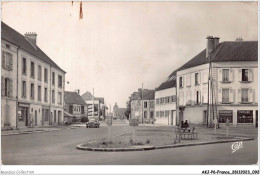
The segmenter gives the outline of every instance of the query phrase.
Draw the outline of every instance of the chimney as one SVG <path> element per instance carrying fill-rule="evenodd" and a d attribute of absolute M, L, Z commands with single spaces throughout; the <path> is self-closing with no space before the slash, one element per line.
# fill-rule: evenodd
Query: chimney
<path fill-rule="evenodd" d="M 217 37 L 209 36 L 205 39 L 207 39 L 206 54 L 206 58 L 208 57 L 210 53 L 216 49 L 219 43 L 219 39 L 221 38 Z"/>
<path fill-rule="evenodd" d="M 214 37 L 214 49 L 216 49 L 219 43 L 219 39 L 221 38 L 218 37 Z"/>
<path fill-rule="evenodd" d="M 33 46 L 37 46 L 36 45 L 37 34 L 33 32 L 26 32 L 25 37 Z"/>
<path fill-rule="evenodd" d="M 241 37 L 237 37 L 235 41 L 238 42 L 242 42 L 243 40 L 243 38 Z"/>
<path fill-rule="evenodd" d="M 80 89 L 76 89 L 76 90 L 73 91 L 79 94 L 77 95 L 80 95 Z"/>

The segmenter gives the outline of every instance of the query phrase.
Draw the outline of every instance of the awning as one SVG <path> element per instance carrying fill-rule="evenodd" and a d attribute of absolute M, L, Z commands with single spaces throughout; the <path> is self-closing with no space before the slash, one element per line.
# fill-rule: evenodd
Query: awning
<path fill-rule="evenodd" d="M 67 116 L 72 117 L 74 116 L 65 110 L 64 111 L 64 115 Z"/>

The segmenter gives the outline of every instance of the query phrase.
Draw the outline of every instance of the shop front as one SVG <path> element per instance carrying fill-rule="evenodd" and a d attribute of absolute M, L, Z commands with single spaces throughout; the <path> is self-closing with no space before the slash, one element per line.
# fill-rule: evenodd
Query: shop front
<path fill-rule="evenodd" d="M 238 110 L 237 113 L 237 122 L 238 124 L 242 124 L 246 123 L 249 124 L 253 124 L 253 110 Z"/>
<path fill-rule="evenodd" d="M 18 127 L 22 127 L 29 126 L 29 104 L 23 103 L 19 103 L 18 106 Z"/>
<path fill-rule="evenodd" d="M 219 110 L 219 123 L 226 123 L 227 119 L 230 121 L 228 122 L 232 124 L 233 122 L 233 111 L 231 110 Z"/>

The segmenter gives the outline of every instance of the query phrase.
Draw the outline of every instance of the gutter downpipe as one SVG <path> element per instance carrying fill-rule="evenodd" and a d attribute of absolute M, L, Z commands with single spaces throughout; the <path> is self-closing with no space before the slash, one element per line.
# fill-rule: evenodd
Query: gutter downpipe
<path fill-rule="evenodd" d="M 51 89 L 52 84 L 51 79 L 52 75 L 51 71 L 52 73 L 51 69 L 52 67 L 50 64 L 50 83 L 49 81 L 50 85 L 50 88 L 49 92 L 50 90 L 49 97 L 50 97 L 49 102 L 49 106 L 50 104 L 49 109 L 49 125 L 52 125 L 52 120 L 51 122 L 52 118 L 51 113 L 51 106 L 52 100 L 51 96 L 52 98 Z"/>
<path fill-rule="evenodd" d="M 19 55 L 18 57 L 18 52 L 20 48 L 20 46 L 18 46 L 17 51 L 17 80 L 16 84 L 17 82 L 16 89 L 17 87 L 16 92 L 17 90 L 16 99 L 16 129 L 18 129 L 18 59 Z"/>

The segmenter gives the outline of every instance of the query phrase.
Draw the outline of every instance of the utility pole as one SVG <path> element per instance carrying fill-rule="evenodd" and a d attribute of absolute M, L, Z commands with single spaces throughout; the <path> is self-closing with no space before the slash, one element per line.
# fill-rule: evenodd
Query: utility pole
<path fill-rule="evenodd" d="M 142 124 L 144 123 L 143 119 L 144 121 L 143 114 L 143 84 L 142 82 L 142 86 L 141 97 L 141 101 L 142 105 L 141 103 L 142 115 Z"/>
<path fill-rule="evenodd" d="M 93 91 L 92 102 L 93 107 L 92 114 L 93 119 L 94 117 L 94 89 L 93 87 Z"/>

